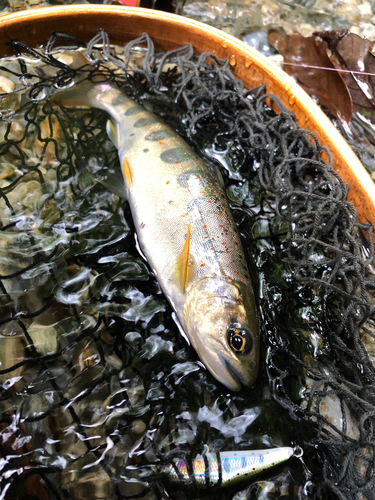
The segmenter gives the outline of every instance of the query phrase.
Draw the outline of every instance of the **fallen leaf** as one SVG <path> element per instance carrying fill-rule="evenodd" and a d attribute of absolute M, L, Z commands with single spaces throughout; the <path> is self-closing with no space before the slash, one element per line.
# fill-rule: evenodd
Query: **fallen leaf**
<path fill-rule="evenodd" d="M 271 30 L 268 35 L 268 41 L 273 46 L 283 55 L 286 72 L 292 76 L 296 77 L 303 88 L 311 95 L 315 95 L 323 106 L 327 107 L 338 119 L 342 124 L 350 122 L 352 115 L 353 108 L 351 96 L 344 80 L 340 73 L 336 71 L 334 66 L 327 54 L 328 42 L 319 39 L 315 36 L 304 37 L 298 34 L 287 35 L 279 30 Z"/>
<path fill-rule="evenodd" d="M 375 57 L 371 52 L 374 46 L 372 42 L 346 30 L 338 31 L 320 32 L 314 33 L 327 43 L 331 54 L 330 59 L 337 69 L 345 70 L 341 74 L 351 95 L 354 111 L 360 114 L 375 127 Z M 371 140 L 375 141 L 373 132 Z"/>

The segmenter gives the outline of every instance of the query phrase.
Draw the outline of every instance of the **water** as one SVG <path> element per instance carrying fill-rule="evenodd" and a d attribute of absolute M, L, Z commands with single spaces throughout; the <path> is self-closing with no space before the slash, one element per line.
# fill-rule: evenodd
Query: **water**
<path fill-rule="evenodd" d="M 4 498 L 121 498 L 202 498 L 206 496 L 184 487 L 172 489 L 151 468 L 178 453 L 191 459 L 204 450 L 256 449 L 301 444 L 308 470 L 297 459 L 264 474 L 258 481 L 231 491 L 215 492 L 215 499 L 251 499 L 306 498 L 304 491 L 311 489 L 310 472 L 320 471 L 323 451 L 310 445 L 317 434 L 313 424 L 325 404 L 327 417 L 337 416 L 334 427 L 346 435 L 345 412 L 351 418 L 348 406 L 335 405 L 338 400 L 323 394 L 324 378 L 312 380 L 310 375 L 326 368 L 317 361 L 335 355 L 326 330 L 324 299 L 318 288 L 294 283 L 285 243 L 287 224 L 275 211 L 276 200 L 262 189 L 258 174 L 261 157 L 249 157 L 238 140 L 227 141 L 225 135 L 210 126 L 189 137 L 206 156 L 216 158 L 222 165 L 227 194 L 245 245 L 258 296 L 262 337 L 261 368 L 255 387 L 232 394 L 213 379 L 198 360 L 195 352 L 180 335 L 170 307 L 137 247 L 134 228 L 127 203 L 108 191 L 97 177 L 97 170 L 117 168 L 117 152 L 104 132 L 106 117 L 97 110 L 61 110 L 44 101 L 36 102 L 12 96 L 1 104 L 8 115 L 21 106 L 10 123 L 1 122 L 3 138 L 0 171 L 0 185 L 7 198 L 0 200 L 2 227 L 0 242 L 1 307 L 0 314 L 2 399 L 0 437 L 4 451 L 1 481 Z M 169 118 L 182 134 L 189 117 L 179 108 L 158 100 L 137 84 L 134 92 L 145 105 Z M 353 426 L 358 438 L 358 411 L 353 413 Z M 265 120 L 274 121 L 275 116 L 265 105 Z M 322 276 L 328 280 L 332 267 L 327 263 Z M 310 408 L 310 419 L 302 418 L 305 408 Z M 304 366 L 286 353 L 290 352 L 304 362 Z M 350 391 L 342 380 L 340 391 Z M 290 407 L 283 404 L 290 397 Z"/>
<path fill-rule="evenodd" d="M 375 40 L 375 18 L 371 2 L 360 0 L 345 0 L 337 4 L 323 0 L 304 0 L 295 2 L 267 0 L 263 2 L 255 0 L 230 0 L 225 2 L 220 0 L 187 0 L 184 5 L 183 10 L 184 15 L 214 26 L 245 41 L 269 56 L 269 47 L 263 34 L 269 29 L 277 27 L 283 29 L 287 33 L 299 33 L 304 36 L 309 36 L 315 31 L 323 31 L 347 29 L 371 40 Z"/>

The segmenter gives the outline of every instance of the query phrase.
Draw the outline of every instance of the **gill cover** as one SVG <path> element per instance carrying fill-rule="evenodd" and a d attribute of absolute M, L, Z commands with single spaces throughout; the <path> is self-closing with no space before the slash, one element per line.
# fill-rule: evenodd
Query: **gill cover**
<path fill-rule="evenodd" d="M 229 282 L 212 277 L 208 277 L 197 282 L 191 286 L 187 292 L 184 313 L 184 330 L 203 363 L 215 378 L 231 390 L 236 391 L 240 389 L 242 384 L 246 386 L 253 386 L 258 373 L 259 355 L 259 339 L 253 291 L 240 282 Z"/>

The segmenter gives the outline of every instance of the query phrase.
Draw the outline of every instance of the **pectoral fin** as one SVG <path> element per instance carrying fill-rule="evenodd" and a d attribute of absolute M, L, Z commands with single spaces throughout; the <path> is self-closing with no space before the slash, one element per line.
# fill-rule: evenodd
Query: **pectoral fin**
<path fill-rule="evenodd" d="M 122 161 L 122 167 L 125 181 L 128 188 L 130 188 L 134 181 L 134 179 L 132 169 L 128 159 L 125 155 Z"/>
<path fill-rule="evenodd" d="M 190 223 L 188 227 L 187 235 L 183 249 L 180 255 L 177 260 L 176 267 L 176 277 L 181 288 L 183 292 L 185 292 L 188 279 L 188 273 L 190 253 L 190 245 L 191 227 Z"/>

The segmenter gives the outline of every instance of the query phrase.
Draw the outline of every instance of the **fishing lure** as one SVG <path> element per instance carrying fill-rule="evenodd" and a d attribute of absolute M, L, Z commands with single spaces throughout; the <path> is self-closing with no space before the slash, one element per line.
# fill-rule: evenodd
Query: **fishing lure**
<path fill-rule="evenodd" d="M 169 481 L 173 483 L 194 483 L 197 488 L 224 487 L 231 486 L 256 476 L 265 471 L 294 457 L 298 458 L 302 457 L 303 452 L 300 447 L 281 447 L 277 448 L 262 450 L 252 450 L 230 451 L 216 453 L 208 453 L 203 456 L 199 455 L 192 461 L 190 471 L 186 460 L 179 458 L 174 458 L 169 465 L 164 465 L 158 468 L 155 465 L 154 470 L 157 471 Z"/>

